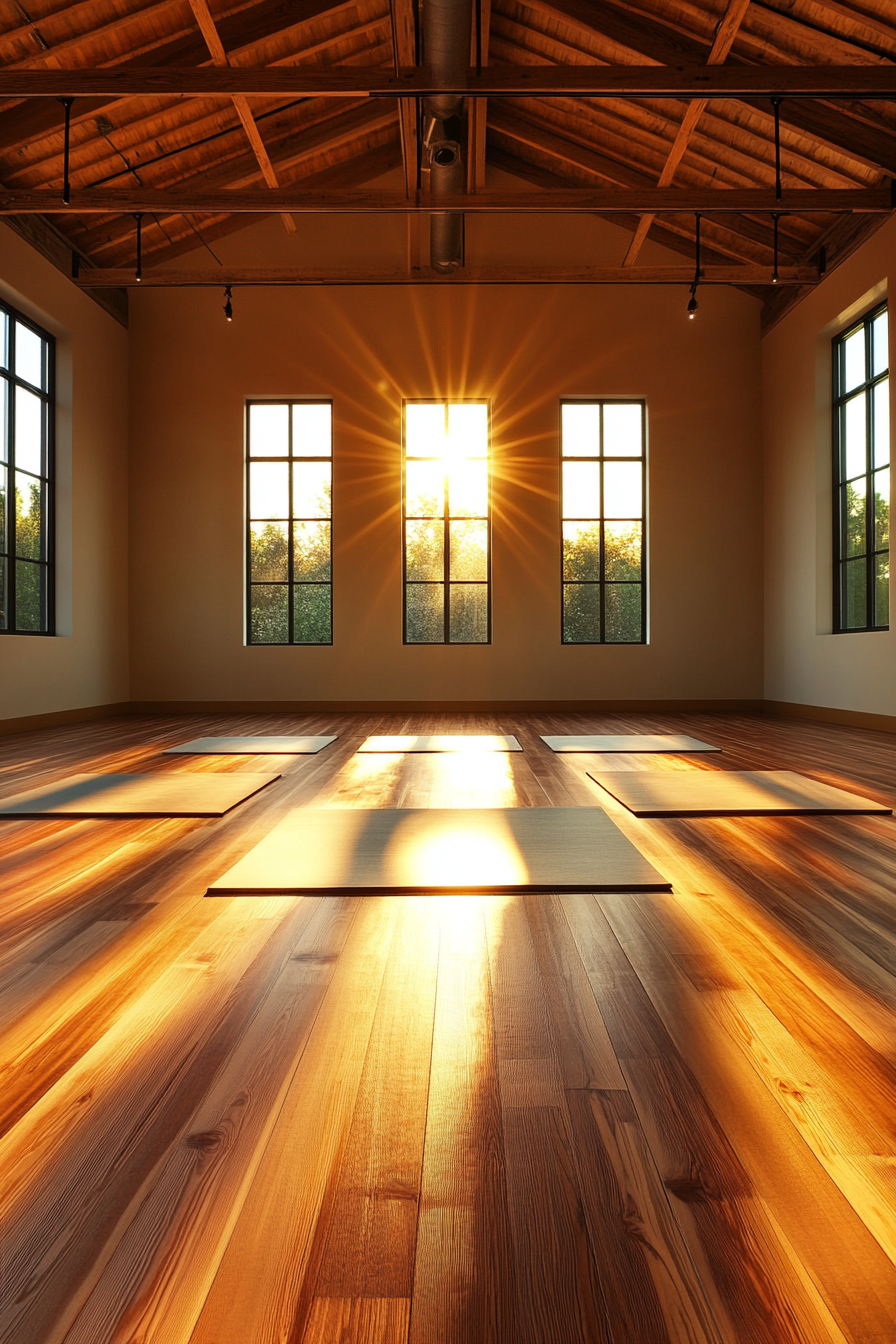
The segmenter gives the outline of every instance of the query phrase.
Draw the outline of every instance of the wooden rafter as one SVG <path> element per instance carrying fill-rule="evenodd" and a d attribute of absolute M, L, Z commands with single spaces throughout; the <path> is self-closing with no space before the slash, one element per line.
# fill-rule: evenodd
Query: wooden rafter
<path fill-rule="evenodd" d="M 478 213 L 551 214 L 584 213 L 612 215 L 618 213 L 744 213 L 781 211 L 800 213 L 889 213 L 893 207 L 892 190 L 888 188 L 787 190 L 778 199 L 770 189 L 720 190 L 701 188 L 570 190 L 555 194 L 494 192 L 478 196 L 462 195 L 440 198 L 439 209 Z M 410 198 L 386 193 L 361 192 L 332 195 L 312 195 L 296 189 L 280 189 L 263 195 L 257 192 L 227 191 L 212 193 L 135 187 L 127 190 L 73 191 L 70 203 L 65 206 L 57 194 L 47 191 L 0 191 L 0 214 L 40 213 L 51 214 L 125 214 L 137 212 L 178 213 L 279 213 L 285 210 L 295 213 L 425 213 L 433 211 L 432 201 L 418 196 Z"/>
<path fill-rule="evenodd" d="M 843 98 L 896 100 L 896 66 L 761 66 L 687 67 L 612 65 L 490 67 L 454 80 L 436 79 L 426 67 L 403 70 L 399 75 L 377 67 L 292 65 L 273 67 L 207 67 L 191 70 L 155 68 L 56 70 L 0 70 L 0 98 L 80 96 L 143 97 L 229 97 L 236 95 L 347 97 L 421 97 L 450 92 L 473 98 L 562 96 L 632 98 Z"/>
<path fill-rule="evenodd" d="M 394 72 L 415 65 L 417 57 L 416 28 L 413 0 L 390 0 Z M 404 174 L 406 190 L 408 197 L 414 194 L 418 187 L 418 111 L 416 99 L 404 98 L 398 102 Z"/>
<path fill-rule="evenodd" d="M 473 195 L 485 189 L 488 104 L 485 98 L 470 99 L 467 106 L 468 126 L 467 190 Z M 484 69 L 488 64 L 491 21 L 491 0 L 480 0 L 479 11 L 480 25 L 478 47 L 479 62 Z M 477 37 L 474 24 L 472 39 L 471 66 L 475 68 L 477 52 Z"/>
<path fill-rule="evenodd" d="M 660 187 L 670 186 L 677 168 L 685 154 L 698 122 L 706 107 L 708 100 L 696 99 L 689 102 L 658 181 Z M 718 26 L 711 50 L 707 58 L 707 66 L 722 65 L 727 57 L 751 0 L 729 0 L 728 6 Z M 651 216 L 643 215 L 632 239 L 623 262 L 624 267 L 634 265 L 653 222 Z"/>
<path fill-rule="evenodd" d="M 233 94 L 232 102 L 266 183 L 270 189 L 278 189 L 280 184 L 246 97 L 242 94 Z M 230 63 L 206 0 L 188 0 L 216 68 L 229 68 Z M 296 227 L 291 215 L 284 213 L 280 216 L 288 233 L 296 233 Z"/>

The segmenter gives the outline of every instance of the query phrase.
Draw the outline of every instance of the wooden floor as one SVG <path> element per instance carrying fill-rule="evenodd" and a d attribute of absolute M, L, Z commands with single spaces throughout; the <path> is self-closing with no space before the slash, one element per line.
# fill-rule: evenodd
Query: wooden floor
<path fill-rule="evenodd" d="M 775 719 L 645 715 L 236 716 L 120 719 L 0 739 L 0 794 L 83 771 L 283 771 L 283 779 L 221 820 L 1 821 L 0 1166 L 4 1183 L 0 1296 L 3 1344 L 704 1344 L 894 1344 L 896 1321 L 896 819 L 880 817 L 636 820 L 584 776 L 595 757 L 553 755 L 539 733 L 687 732 L 724 747 L 722 756 L 612 758 L 613 769 L 792 769 L 892 804 L 896 801 L 896 738 L 867 731 Z M 599 802 L 674 885 L 673 894 L 203 899 L 202 893 L 294 806 L 590 806 Z M 340 739 L 317 757 L 160 757 L 159 749 L 201 734 L 332 732 Z M 368 733 L 515 732 L 523 755 L 356 756 Z"/>

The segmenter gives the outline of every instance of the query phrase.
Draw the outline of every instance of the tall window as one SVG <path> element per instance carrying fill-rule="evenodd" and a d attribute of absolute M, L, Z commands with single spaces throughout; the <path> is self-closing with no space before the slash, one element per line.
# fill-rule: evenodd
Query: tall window
<path fill-rule="evenodd" d="M 406 644 L 484 644 L 490 642 L 489 414 L 487 402 L 414 402 L 405 403 L 404 518 L 404 582 L 405 600 L 404 637 Z"/>
<path fill-rule="evenodd" d="M 885 306 L 876 309 L 833 341 L 834 399 L 834 468 L 835 630 L 839 632 L 884 629 L 889 627 L 889 522 L 890 488 L 888 350 L 888 311 Z"/>
<path fill-rule="evenodd" d="M 332 642 L 331 518 L 332 449 L 332 404 L 321 401 L 250 402 L 247 409 L 248 595 L 247 643 L 254 644 L 328 644 Z"/>
<path fill-rule="evenodd" d="M 53 634 L 53 524 L 54 372 L 55 343 L 52 337 L 10 306 L 0 303 L 0 632 L 10 634 Z"/>
<path fill-rule="evenodd" d="M 562 642 L 569 644 L 596 643 L 640 643 L 645 641 L 646 613 L 644 510 L 645 482 L 645 407 L 641 401 L 561 401 L 562 472 Z"/>

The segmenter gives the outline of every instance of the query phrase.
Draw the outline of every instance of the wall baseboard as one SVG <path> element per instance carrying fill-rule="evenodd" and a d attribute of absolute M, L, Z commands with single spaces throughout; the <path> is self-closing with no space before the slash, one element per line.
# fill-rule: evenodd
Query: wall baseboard
<path fill-rule="evenodd" d="M 119 716 L 132 712 L 128 701 L 111 704 L 92 706 L 13 718 L 0 719 L 0 736 Z"/>
<path fill-rule="evenodd" d="M 130 712 L 146 714 L 287 713 L 303 714 L 324 713 L 393 713 L 397 714 L 450 712 L 463 713 L 547 713 L 560 712 L 623 713 L 627 712 L 682 713 L 740 713 L 761 711 L 764 701 L 756 699 L 732 700 L 548 700 L 416 701 L 406 700 L 384 701 L 232 701 L 201 702 L 131 701 Z"/>
<path fill-rule="evenodd" d="M 870 713 L 866 712 L 769 700 L 763 702 L 764 712 L 779 717 L 790 717 L 864 728 L 896 734 L 896 716 Z"/>
<path fill-rule="evenodd" d="M 384 713 L 577 713 L 764 714 L 845 725 L 896 734 L 896 716 L 763 699 L 735 699 L 727 700 L 670 700 L 438 701 L 127 701 L 0 720 L 0 736 L 135 714 L 154 716 L 239 714 L 287 714 L 306 715 L 318 713 L 359 714 Z"/>

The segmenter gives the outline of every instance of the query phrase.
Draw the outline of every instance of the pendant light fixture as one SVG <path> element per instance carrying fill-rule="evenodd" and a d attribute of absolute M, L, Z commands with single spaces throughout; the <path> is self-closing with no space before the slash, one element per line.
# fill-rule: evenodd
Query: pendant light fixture
<path fill-rule="evenodd" d="M 700 231 L 701 217 L 698 212 L 695 216 L 695 272 L 693 281 L 690 287 L 690 297 L 687 307 L 688 319 L 693 320 L 699 306 L 696 296 L 696 292 L 701 273 L 700 260 Z"/>

